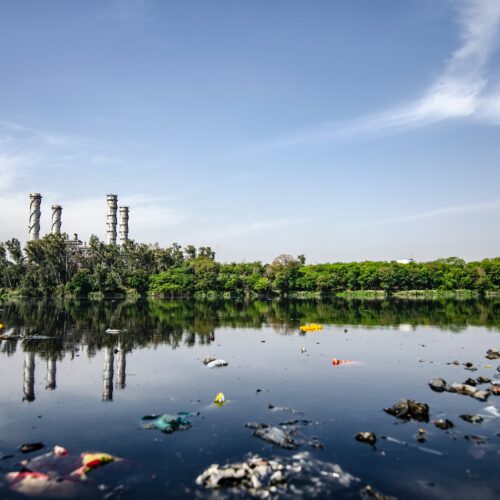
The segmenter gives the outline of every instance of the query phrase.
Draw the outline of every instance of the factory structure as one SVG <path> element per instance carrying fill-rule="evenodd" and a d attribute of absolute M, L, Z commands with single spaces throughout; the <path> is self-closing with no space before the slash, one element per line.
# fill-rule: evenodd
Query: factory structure
<path fill-rule="evenodd" d="M 119 227 L 119 239 L 120 245 L 124 245 L 128 241 L 129 229 L 129 206 L 124 206 L 118 207 L 118 196 L 115 194 L 108 194 L 106 198 L 107 206 L 107 243 L 110 245 L 117 245 L 117 224 L 118 226 L 117 213 L 119 209 L 120 222 Z M 42 195 L 39 193 L 30 193 L 30 203 L 29 224 L 28 228 L 29 234 L 29 240 L 35 241 L 40 239 L 40 224 Z M 56 234 L 61 234 L 62 216 L 62 205 L 52 205 L 51 210 L 51 233 Z M 67 240 L 80 246 L 81 242 L 78 239 L 78 235 L 74 234 L 73 240 Z"/>

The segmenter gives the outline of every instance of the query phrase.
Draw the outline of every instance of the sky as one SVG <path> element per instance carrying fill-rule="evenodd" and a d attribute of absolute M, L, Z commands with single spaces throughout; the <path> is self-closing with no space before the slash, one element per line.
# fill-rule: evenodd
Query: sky
<path fill-rule="evenodd" d="M 42 235 L 50 230 L 50 205 L 63 205 L 62 230 L 85 241 L 93 234 L 106 238 L 106 193 L 118 193 L 119 205 L 130 206 L 130 238 L 148 243 L 212 246 L 220 261 L 269 261 L 279 254 L 305 254 L 308 263 L 411 258 L 421 261 L 452 256 L 473 260 L 500 255 L 500 8 L 499 0 L 314 0 L 215 0 L 170 1 L 150 0 L 56 0 L 34 1 L 0 0 L 0 242 L 13 237 L 26 241 L 30 192 L 42 193 Z"/>

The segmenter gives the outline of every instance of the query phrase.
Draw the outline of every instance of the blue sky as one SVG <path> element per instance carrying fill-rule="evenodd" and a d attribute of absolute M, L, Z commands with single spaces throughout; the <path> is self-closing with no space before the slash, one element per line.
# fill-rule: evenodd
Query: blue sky
<path fill-rule="evenodd" d="M 455 255 L 471 260 L 500 255 L 500 4 L 497 0 L 331 1 L 196 1 L 174 2 L 149 0 L 17 2 L 4 0 L 0 7 L 0 241 L 14 236 L 26 240 L 29 191 L 42 192 L 42 232 L 49 230 L 50 204 L 63 204 L 63 230 L 87 240 L 92 232 L 105 238 L 105 194 L 118 193 L 119 203 L 130 205 L 130 237 L 147 242 L 211 245 L 221 260 L 269 260 L 280 253 L 305 254 L 309 262 L 412 258 L 423 260 Z"/>

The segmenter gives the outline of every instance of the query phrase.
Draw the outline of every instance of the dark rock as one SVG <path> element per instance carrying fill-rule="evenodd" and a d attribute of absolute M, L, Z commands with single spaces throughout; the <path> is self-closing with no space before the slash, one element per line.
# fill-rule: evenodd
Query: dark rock
<path fill-rule="evenodd" d="M 454 426 L 453 422 L 447 419 L 437 419 L 439 420 L 434 420 L 433 422 L 435 426 L 441 429 L 446 430 L 454 427 Z"/>
<path fill-rule="evenodd" d="M 491 379 L 487 377 L 479 376 L 476 380 L 477 384 L 482 384 L 491 383 Z"/>
<path fill-rule="evenodd" d="M 464 366 L 467 368 L 471 368 L 473 367 L 473 363 L 469 362 L 464 363 Z"/>
<path fill-rule="evenodd" d="M 486 358 L 492 360 L 500 359 L 500 350 L 496 349 L 489 349 L 487 352 Z"/>
<path fill-rule="evenodd" d="M 396 498 L 394 497 L 385 495 L 379 492 L 369 485 L 366 486 L 360 490 L 360 496 L 362 500 L 396 500 Z"/>
<path fill-rule="evenodd" d="M 461 417 L 460 418 L 470 423 L 479 423 L 483 422 L 483 418 L 482 417 L 478 415 L 463 414 L 459 416 Z"/>
<path fill-rule="evenodd" d="M 324 449 L 324 447 L 323 443 L 321 443 L 317 437 L 314 436 L 309 440 L 308 445 L 315 449 Z"/>
<path fill-rule="evenodd" d="M 427 404 L 418 402 L 414 400 L 406 399 L 402 399 L 391 407 L 383 409 L 385 412 L 398 418 L 407 420 L 412 419 L 420 421 L 429 422 L 429 407 Z"/>
<path fill-rule="evenodd" d="M 429 384 L 430 387 L 433 391 L 438 392 L 442 392 L 447 391 L 451 388 L 450 387 L 443 378 L 437 378 L 432 380 Z"/>
<path fill-rule="evenodd" d="M 476 380 L 471 378 L 468 378 L 464 383 L 464 384 L 474 386 L 478 385 L 477 384 Z"/>
<path fill-rule="evenodd" d="M 40 450 L 46 446 L 42 443 L 38 442 L 39 443 L 28 443 L 22 444 L 19 448 L 19 450 L 23 453 L 29 453 Z"/>
<path fill-rule="evenodd" d="M 245 427 L 256 430 L 257 429 L 266 428 L 264 427 L 269 427 L 267 424 L 255 422 L 249 422 L 243 425 L 245 426 Z"/>
<path fill-rule="evenodd" d="M 355 439 L 358 441 L 372 445 L 376 445 L 375 444 L 377 440 L 376 434 L 372 432 L 359 432 L 355 435 Z"/>
<path fill-rule="evenodd" d="M 422 443 L 426 441 L 426 430 L 421 428 L 418 431 L 417 436 L 416 434 L 415 438 L 418 442 Z"/>
<path fill-rule="evenodd" d="M 485 437 L 484 436 L 470 435 L 466 435 L 463 437 L 469 441 L 473 442 L 478 445 L 485 445 L 487 441 Z"/>
<path fill-rule="evenodd" d="M 441 378 L 434 378 L 429 382 L 429 386 L 433 391 L 438 392 L 442 392 L 450 390 L 450 386 L 445 382 L 447 381 Z"/>

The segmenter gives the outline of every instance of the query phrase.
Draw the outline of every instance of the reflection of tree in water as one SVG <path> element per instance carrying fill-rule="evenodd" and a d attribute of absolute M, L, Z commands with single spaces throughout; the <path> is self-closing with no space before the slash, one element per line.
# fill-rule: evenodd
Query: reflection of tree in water
<path fill-rule="evenodd" d="M 300 324 L 312 322 L 334 325 L 359 325 L 367 327 L 409 325 L 430 325 L 458 332 L 470 325 L 500 328 L 500 299 L 481 300 L 365 300 L 327 299 L 322 300 L 254 300 L 196 301 L 182 300 L 160 301 L 89 301 L 53 302 L 26 300 L 3 302 L 2 322 L 20 339 L 1 341 L 1 352 L 11 356 L 21 343 L 24 352 L 35 352 L 48 363 L 48 371 L 53 371 L 55 381 L 55 361 L 67 355 L 74 356 L 81 345 L 87 345 L 87 356 L 92 357 L 101 349 L 120 347 L 118 352 L 129 352 L 138 347 L 168 345 L 174 349 L 182 345 L 206 345 L 215 340 L 215 331 L 222 327 L 260 328 L 270 325 L 278 334 L 294 334 Z M 126 333 L 111 335 L 104 333 L 107 328 L 127 329 Z M 22 339 L 34 335 L 43 335 L 51 338 L 44 340 Z M 52 384 L 47 373 L 47 386 Z"/>

